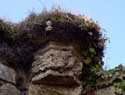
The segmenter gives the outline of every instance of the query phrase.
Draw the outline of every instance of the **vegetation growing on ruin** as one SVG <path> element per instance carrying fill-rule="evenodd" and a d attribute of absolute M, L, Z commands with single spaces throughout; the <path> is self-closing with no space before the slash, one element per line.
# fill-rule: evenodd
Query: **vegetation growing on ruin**
<path fill-rule="evenodd" d="M 100 66 L 104 63 L 102 61 L 104 46 L 105 39 L 102 37 L 102 33 L 100 32 L 100 28 L 98 24 L 94 21 L 92 19 L 88 19 L 87 17 L 79 15 L 75 15 L 68 12 L 65 12 L 61 10 L 55 9 L 56 10 L 48 11 L 43 11 L 42 13 L 38 14 L 33 13 L 23 21 L 19 23 L 14 24 L 9 22 L 5 22 L 2 20 L 0 20 L 0 55 L 2 60 L 7 58 L 8 63 L 13 65 L 14 64 L 18 65 L 24 69 L 28 70 L 33 60 L 33 52 L 37 51 L 38 49 L 43 47 L 49 40 L 67 43 L 74 43 L 79 45 L 80 47 L 79 51 L 82 57 L 83 58 L 81 58 L 86 68 L 90 68 L 92 64 L 96 66 L 98 63 Z"/>
<path fill-rule="evenodd" d="M 81 15 L 75 15 L 68 12 L 65 12 L 61 10 L 55 9 L 56 10 L 48 11 L 43 11 L 42 13 L 38 14 L 33 13 L 29 16 L 23 21 L 19 23 L 14 24 L 16 23 L 5 22 L 5 21 L 1 19 L 0 22 L 0 60 L 4 62 L 7 65 L 11 66 L 15 68 L 19 68 L 25 71 L 26 72 L 30 70 L 32 62 L 33 62 L 34 58 L 33 53 L 39 49 L 44 47 L 47 43 L 49 41 L 55 41 L 70 44 L 75 44 L 79 46 L 78 48 L 77 48 L 80 55 L 81 55 L 81 59 L 83 63 L 81 80 L 86 80 L 85 84 L 83 81 L 83 86 L 93 88 L 95 89 L 100 87 L 109 85 L 113 84 L 115 88 L 116 93 L 118 93 L 122 90 L 123 91 L 125 91 L 125 81 L 121 75 L 115 75 L 118 73 L 124 72 L 125 68 L 124 67 L 120 65 L 120 66 L 114 69 L 107 71 L 103 70 L 102 67 L 103 63 L 102 59 L 104 55 L 105 41 L 106 39 L 102 36 L 102 32 L 100 32 L 100 28 L 101 29 L 97 23 L 91 19 Z"/>

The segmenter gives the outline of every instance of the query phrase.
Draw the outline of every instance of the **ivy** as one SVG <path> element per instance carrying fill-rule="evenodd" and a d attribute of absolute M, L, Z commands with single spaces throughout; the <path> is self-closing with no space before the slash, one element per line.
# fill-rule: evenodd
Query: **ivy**
<path fill-rule="evenodd" d="M 86 64 L 90 64 L 92 61 L 93 60 L 89 57 L 88 57 L 84 59 L 84 63 Z"/>
<path fill-rule="evenodd" d="M 94 55 L 96 54 L 96 52 L 94 48 L 89 48 L 89 52 Z"/>

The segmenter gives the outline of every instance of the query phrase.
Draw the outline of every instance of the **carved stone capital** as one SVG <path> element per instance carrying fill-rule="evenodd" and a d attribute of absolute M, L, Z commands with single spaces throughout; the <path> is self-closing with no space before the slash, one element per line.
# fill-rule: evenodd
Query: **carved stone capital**
<path fill-rule="evenodd" d="M 81 81 L 80 83 L 79 75 L 80 77 L 82 70 L 82 63 L 79 58 L 77 53 L 73 45 L 61 45 L 53 43 L 50 43 L 44 48 L 35 53 L 35 60 L 32 65 L 32 75 L 33 73 L 32 82 L 34 83 L 38 83 L 50 85 L 70 86 L 73 86 L 80 85 Z"/>

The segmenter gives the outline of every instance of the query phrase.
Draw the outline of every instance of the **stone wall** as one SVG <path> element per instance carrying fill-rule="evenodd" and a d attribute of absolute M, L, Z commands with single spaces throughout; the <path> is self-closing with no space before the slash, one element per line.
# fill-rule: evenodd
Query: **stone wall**
<path fill-rule="evenodd" d="M 40 50 L 35 53 L 35 60 L 33 63 L 32 68 L 32 72 L 33 76 L 32 79 L 32 83 L 30 86 L 29 91 L 29 95 L 80 95 L 81 91 L 81 85 L 80 76 L 82 72 L 82 63 L 78 57 L 74 48 L 72 45 L 67 46 L 65 45 L 61 45 L 50 43 L 44 48 Z"/>
<path fill-rule="evenodd" d="M 75 15 L 69 12 L 65 12 L 59 9 L 55 9 L 55 10 L 43 12 L 39 14 L 32 14 L 23 21 L 16 24 L 4 21 L 0 18 L 0 60 L 5 61 L 5 64 L 0 62 L 0 95 L 29 95 L 44 95 L 83 95 L 80 93 L 87 90 L 82 89 L 82 85 L 84 88 L 86 85 L 83 81 L 89 80 L 89 75 L 91 78 L 91 71 L 90 69 L 94 66 L 99 65 L 100 68 L 103 63 L 102 58 L 104 54 L 103 52 L 105 45 L 105 38 L 101 37 L 104 35 L 100 31 L 100 26 L 96 22 L 91 19 L 89 19 L 84 16 L 79 15 Z M 4 65 L 7 64 L 8 66 Z M 12 67 L 13 65 L 14 69 Z"/>
<path fill-rule="evenodd" d="M 79 86 L 80 87 L 73 87 L 59 86 L 50 85 L 52 86 L 48 85 L 38 84 L 32 84 L 29 89 L 29 95 L 80 95 L 81 93 L 81 89 L 83 89 Z"/>
<path fill-rule="evenodd" d="M 73 52 L 73 47 L 71 46 L 66 46 L 68 47 L 62 46 L 60 48 L 60 46 L 52 44 L 49 44 L 48 46 L 43 49 L 41 49 L 37 52 L 35 54 L 35 59 L 37 59 L 33 62 L 32 69 L 32 73 L 33 75 L 31 83 L 27 83 L 30 84 L 28 90 L 30 91 L 26 92 L 22 92 L 16 87 L 17 85 L 16 77 L 17 72 L 12 68 L 5 65 L 0 62 L 0 95 L 81 95 L 82 88 L 81 81 L 80 81 L 78 76 L 80 76 L 81 72 L 81 67 L 82 65 L 75 56 Z M 112 86 L 107 86 L 109 87 L 102 88 L 95 91 L 94 92 L 90 91 L 87 95 L 115 95 L 114 87 Z M 25 84 L 27 84 L 26 82 Z"/>
<path fill-rule="evenodd" d="M 44 48 L 42 48 L 38 50 L 38 51 L 34 53 L 34 61 L 32 64 L 32 71 L 27 78 L 27 74 L 18 68 L 15 70 L 15 69 L 3 64 L 1 61 L 0 66 L 0 95 L 80 95 L 82 90 L 82 83 L 80 79 L 80 78 L 82 71 L 82 63 L 80 60 L 78 52 L 76 51 L 74 46 L 72 44 L 68 45 L 57 44 L 51 42 Z M 32 75 L 32 77 L 29 76 Z"/>
<path fill-rule="evenodd" d="M 12 68 L 5 65 L 1 62 L 0 63 L 0 95 L 83 95 L 82 92 L 85 89 L 83 88 L 82 87 L 82 82 L 80 79 L 80 77 L 82 73 L 82 63 L 79 56 L 80 56 L 78 52 L 76 50 L 74 45 L 72 44 L 67 45 L 55 43 L 50 42 L 46 47 L 40 49 L 34 53 L 34 61 L 32 64 L 32 71 L 29 76 L 32 75 L 31 77 L 26 77 L 27 73 L 26 75 L 25 72 L 18 70 L 16 71 Z M 87 93 L 87 95 L 115 95 L 113 86 L 109 86 L 109 87 L 104 88 L 96 90 L 97 91 L 94 90 Z"/>
<path fill-rule="evenodd" d="M 16 72 L 11 68 L 7 66 L 2 64 L 2 62 L 0 62 L 0 95 L 20 95 L 20 91 L 16 88 L 16 79 L 15 81 L 16 76 Z"/>

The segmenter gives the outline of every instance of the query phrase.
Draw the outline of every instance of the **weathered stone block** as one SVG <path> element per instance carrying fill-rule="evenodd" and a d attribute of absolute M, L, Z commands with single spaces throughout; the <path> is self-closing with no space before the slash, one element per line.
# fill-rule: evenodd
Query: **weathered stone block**
<path fill-rule="evenodd" d="M 33 76 L 32 79 L 32 83 L 29 88 L 29 95 L 80 95 L 82 88 L 81 90 L 81 85 L 80 76 L 82 72 L 82 63 L 80 60 L 78 52 L 75 50 L 73 45 L 61 45 L 53 43 L 51 43 L 44 48 L 35 53 L 35 60 L 32 65 L 32 72 Z"/>
<path fill-rule="evenodd" d="M 82 70 L 82 63 L 76 54 L 76 52 L 73 46 L 61 46 L 53 44 L 49 44 L 46 48 L 39 50 L 35 55 L 35 61 L 33 62 L 32 69 L 33 76 L 32 81 L 34 83 L 39 83 L 53 85 L 60 85 L 64 86 L 65 85 L 67 86 L 80 85 L 79 75 L 80 77 Z"/>
<path fill-rule="evenodd" d="M 0 95 L 20 95 L 20 91 L 13 85 L 2 81 L 0 81 Z"/>
<path fill-rule="evenodd" d="M 81 93 L 82 88 L 80 86 L 78 87 L 69 87 L 63 86 L 65 87 L 61 86 L 54 86 L 46 85 L 38 84 L 34 84 L 30 86 L 29 91 L 29 95 L 80 95 Z"/>
<path fill-rule="evenodd" d="M 14 70 L 14 69 L 11 68 L 7 66 L 2 64 L 1 62 L 0 65 L 0 79 L 13 83 L 16 83 L 15 76 L 16 78 L 16 74 Z"/>
<path fill-rule="evenodd" d="M 15 70 L 1 63 L 0 64 L 0 95 L 20 95 L 20 91 L 15 87 L 16 82 L 15 77 L 16 77 L 16 73 Z"/>

